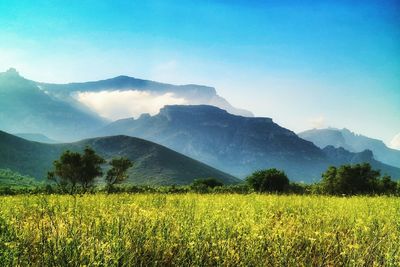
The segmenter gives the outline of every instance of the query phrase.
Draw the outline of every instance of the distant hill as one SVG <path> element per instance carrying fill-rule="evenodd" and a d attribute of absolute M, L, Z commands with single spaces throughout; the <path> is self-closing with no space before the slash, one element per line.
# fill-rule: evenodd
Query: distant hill
<path fill-rule="evenodd" d="M 126 119 L 113 122 L 96 134 L 103 135 L 110 135 L 121 134 L 139 137 L 156 142 L 229 173 L 242 178 L 258 169 L 274 167 L 285 170 L 292 180 L 309 182 L 319 180 L 322 172 L 330 165 L 350 161 L 333 159 L 327 153 L 308 141 L 301 139 L 293 132 L 277 125 L 269 118 L 251 118 L 234 115 L 216 107 L 204 105 L 192 106 L 181 106 L 165 106 L 156 116 L 143 115 L 137 119 Z"/>
<path fill-rule="evenodd" d="M 57 143 L 61 143 L 59 142 L 49 138 L 46 136 L 42 134 L 34 133 L 16 133 L 14 135 L 30 141 L 32 141 L 44 143 L 50 143 L 48 144 Z"/>
<path fill-rule="evenodd" d="M 172 93 L 177 97 L 185 99 L 185 103 L 190 104 L 206 104 L 216 106 L 235 114 L 252 117 L 254 115 L 249 111 L 233 107 L 229 102 L 217 94 L 215 88 L 206 86 L 192 84 L 184 85 L 175 85 L 146 80 L 139 79 L 127 76 L 119 76 L 114 78 L 104 80 L 78 83 L 60 84 L 36 83 L 42 88 L 58 98 L 67 99 L 72 103 L 76 100 L 71 96 L 76 92 L 89 92 L 112 91 L 118 90 L 122 91 L 131 90 L 136 90 L 150 92 L 158 94 L 168 93 Z"/>
<path fill-rule="evenodd" d="M 85 146 L 89 146 L 106 159 L 109 160 L 114 157 L 121 156 L 126 156 L 134 162 L 134 167 L 130 169 L 128 181 L 126 182 L 137 184 L 190 184 L 194 179 L 201 178 L 214 177 L 225 183 L 234 183 L 240 181 L 232 176 L 164 147 L 151 142 L 136 138 L 124 136 L 116 136 L 90 139 L 68 144 L 44 144 L 36 142 L 32 142 L 0 131 L 0 169 L 8 169 L 43 180 L 47 173 L 52 167 L 52 162 L 58 158 L 62 152 L 66 150 L 77 151 L 82 151 Z"/>
<path fill-rule="evenodd" d="M 392 149 L 388 147 L 380 140 L 375 139 L 367 137 L 362 135 L 356 134 L 347 129 L 341 129 L 330 128 L 326 129 L 313 129 L 297 134 L 302 138 L 306 140 L 310 141 L 321 148 L 323 148 L 327 146 L 342 147 L 352 152 L 360 152 L 366 150 L 371 150 L 375 158 L 380 161 L 384 163 L 398 167 L 400 167 L 400 150 Z"/>
<path fill-rule="evenodd" d="M 11 69 L 6 72 L 0 74 L 0 129 L 8 132 L 25 133 L 41 133 L 57 140 L 77 140 L 84 136 L 88 131 L 105 125 L 105 121 L 95 114 L 87 110 L 83 107 L 74 106 L 60 99 L 54 97 L 50 95 L 34 82 L 28 80 L 20 76 L 15 69 Z"/>

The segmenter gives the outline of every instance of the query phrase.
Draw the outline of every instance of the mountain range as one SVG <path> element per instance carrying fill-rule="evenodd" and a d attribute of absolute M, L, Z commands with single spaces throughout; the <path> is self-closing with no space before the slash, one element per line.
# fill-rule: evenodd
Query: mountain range
<path fill-rule="evenodd" d="M 79 150 L 88 145 L 92 146 L 106 158 L 122 155 L 127 156 L 138 163 L 130 175 L 129 181 L 135 183 L 177 184 L 188 183 L 196 178 L 213 176 L 221 179 L 227 183 L 238 181 L 235 177 L 243 178 L 256 170 L 273 167 L 284 170 L 292 181 L 317 182 L 328 166 L 354 163 L 369 162 L 375 168 L 395 178 L 400 178 L 399 151 L 387 148 L 381 141 L 354 134 L 347 130 L 328 129 L 307 131 L 297 135 L 273 122 L 271 118 L 255 117 L 248 111 L 237 109 L 217 94 L 214 88 L 200 85 L 171 85 L 124 76 L 93 82 L 62 84 L 40 83 L 23 78 L 15 69 L 0 74 L 0 130 L 18 135 L 24 139 L 4 133 L 0 134 L 0 168 L 9 168 L 22 174 L 43 178 L 53 162 L 64 149 Z M 143 114 L 138 119 L 130 118 L 113 121 L 104 118 L 76 98 L 77 93 L 84 92 L 133 91 L 131 90 L 156 94 L 170 93 L 186 100 L 185 104 L 191 103 L 196 105 L 166 105 L 155 115 Z M 55 139 L 66 143 L 53 145 Z"/>
<path fill-rule="evenodd" d="M 80 83 L 58 84 L 43 83 L 29 80 L 21 76 L 15 69 L 12 68 L 0 74 L 0 129 L 12 133 L 41 133 L 54 140 L 67 141 L 79 140 L 90 136 L 89 132 L 106 125 L 110 120 L 101 116 L 89 106 L 79 101 L 76 96 L 77 93 L 93 92 L 136 91 L 151 93 L 155 96 L 168 93 L 183 100 L 188 104 L 209 104 L 221 107 L 233 113 L 248 116 L 253 116 L 251 112 L 234 107 L 216 93 L 215 88 L 197 85 L 174 85 L 139 79 L 126 76 L 119 76 L 114 78 L 98 81 Z"/>
<path fill-rule="evenodd" d="M 240 180 L 232 176 L 162 146 L 148 141 L 136 138 L 124 136 L 117 136 L 88 139 L 73 143 L 57 144 L 45 144 L 26 140 L 7 133 L 0 131 L 0 169 L 8 169 L 26 175 L 33 176 L 39 180 L 43 180 L 49 170 L 51 170 L 53 161 L 59 158 L 62 152 L 66 150 L 75 151 L 82 151 L 86 146 L 90 146 L 100 155 L 108 161 L 112 158 L 123 156 L 127 157 L 134 162 L 134 167 L 129 170 L 129 174 L 128 183 L 139 184 L 154 184 L 158 185 L 171 184 L 191 184 L 195 179 L 213 177 L 218 179 L 226 184 L 239 182 Z"/>
<path fill-rule="evenodd" d="M 328 146 L 332 146 L 337 148 L 341 147 L 351 152 L 361 152 L 365 150 L 369 150 L 373 152 L 374 157 L 381 162 L 400 168 L 400 150 L 392 149 L 388 147 L 380 140 L 375 139 L 351 132 L 350 130 L 346 129 L 326 128 L 328 129 L 314 129 L 302 132 L 298 134 L 301 138 L 312 142 L 316 145 L 321 148 Z"/>
<path fill-rule="evenodd" d="M 400 177 L 400 169 L 377 162 L 369 152 L 353 153 L 344 153 L 339 149 L 333 147 L 327 150 L 321 149 L 312 143 L 299 137 L 293 132 L 278 125 L 270 118 L 236 116 L 216 107 L 204 105 L 176 105 L 163 107 L 157 115 L 152 116 L 145 114 L 137 119 L 132 118 L 119 120 L 108 125 L 101 130 L 96 132 L 99 136 L 121 134 L 138 137 L 158 143 L 224 171 L 232 174 L 238 177 L 243 178 L 255 170 L 274 167 L 284 170 L 292 180 L 310 182 L 319 180 L 322 172 L 330 165 L 338 165 L 346 163 L 370 162 L 373 166 L 394 177 Z M 364 153 L 370 155 L 370 157 L 365 156 Z"/>

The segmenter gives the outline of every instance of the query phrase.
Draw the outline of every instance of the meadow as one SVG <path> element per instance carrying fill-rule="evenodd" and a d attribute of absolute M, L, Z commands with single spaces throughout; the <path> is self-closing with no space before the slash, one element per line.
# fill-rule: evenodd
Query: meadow
<path fill-rule="evenodd" d="M 0 197 L 0 266 L 209 266 L 400 266 L 400 197 L 346 197 L 247 194 L 110 194 L 98 194 L 79 196 L 55 195 L 25 195 Z"/>

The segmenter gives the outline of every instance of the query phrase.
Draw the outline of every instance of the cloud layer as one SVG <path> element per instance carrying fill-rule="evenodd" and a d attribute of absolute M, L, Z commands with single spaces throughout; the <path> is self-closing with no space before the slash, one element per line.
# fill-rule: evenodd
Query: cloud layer
<path fill-rule="evenodd" d="M 391 148 L 400 150 L 400 133 L 397 133 L 399 134 L 395 135 L 393 139 L 391 140 L 390 144 Z"/>
<path fill-rule="evenodd" d="M 326 120 L 324 116 L 321 115 L 315 118 L 310 119 L 309 122 L 312 126 L 314 128 L 325 128 L 326 126 Z"/>
<path fill-rule="evenodd" d="M 114 120 L 131 117 L 137 117 L 141 114 L 145 113 L 149 113 L 153 115 L 158 113 L 161 108 L 166 105 L 183 104 L 187 103 L 185 99 L 177 97 L 172 93 L 157 94 L 146 91 L 131 90 L 123 91 L 118 90 L 114 91 L 86 92 L 78 92 L 75 96 L 77 100 L 102 116 L 109 119 Z"/>

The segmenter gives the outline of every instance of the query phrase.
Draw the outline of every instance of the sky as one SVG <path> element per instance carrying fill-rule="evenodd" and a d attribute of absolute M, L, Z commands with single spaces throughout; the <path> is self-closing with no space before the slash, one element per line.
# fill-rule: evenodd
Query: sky
<path fill-rule="evenodd" d="M 150 1 L 94 1 L 50 1 L 0 0 L 0 72 L 14 66 L 24 77 L 38 81 L 62 83 L 103 79 L 123 75 L 177 84 L 195 83 L 212 86 L 234 106 L 250 110 L 257 116 L 271 117 L 277 123 L 296 132 L 312 128 L 328 127 L 347 128 L 355 132 L 383 140 L 389 145 L 400 147 L 400 0 L 394 1 L 242 1 L 238 0 Z"/>

